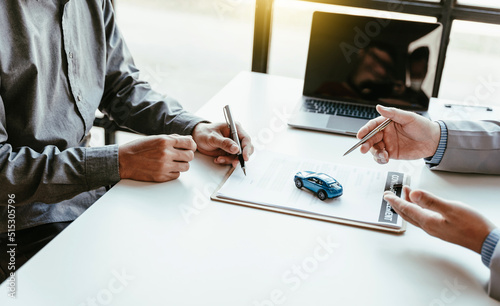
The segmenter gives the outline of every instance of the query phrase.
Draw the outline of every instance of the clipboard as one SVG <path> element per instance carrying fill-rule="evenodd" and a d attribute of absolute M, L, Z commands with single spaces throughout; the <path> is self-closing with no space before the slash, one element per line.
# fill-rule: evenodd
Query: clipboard
<path fill-rule="evenodd" d="M 397 227 L 356 220 L 352 218 L 346 218 L 342 216 L 330 214 L 328 215 L 315 212 L 277 205 L 271 205 L 250 200 L 230 198 L 226 197 L 220 195 L 220 191 L 234 172 L 235 171 L 242 171 L 240 167 L 235 168 L 231 168 L 226 174 L 224 178 L 217 188 L 212 194 L 210 198 L 215 201 L 243 206 L 253 208 L 274 212 L 312 219 L 368 229 L 393 233 L 400 234 L 406 231 L 406 221 L 401 218 L 401 226 Z M 400 184 L 395 184 L 390 186 L 391 190 L 397 193 L 401 196 L 404 196 L 401 191 L 396 189 L 402 189 L 402 185 L 409 185 L 411 180 L 409 175 L 404 175 L 403 180 Z M 311 192 L 303 191 L 306 196 L 315 197 Z M 247 171 L 253 167 L 251 165 L 246 167 Z M 293 181 L 290 182 L 293 186 Z"/>

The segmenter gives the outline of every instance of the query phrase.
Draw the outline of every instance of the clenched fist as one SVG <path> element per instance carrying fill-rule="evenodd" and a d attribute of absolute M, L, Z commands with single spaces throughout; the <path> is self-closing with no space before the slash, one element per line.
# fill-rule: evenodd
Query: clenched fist
<path fill-rule="evenodd" d="M 123 179 L 130 179 L 142 181 L 163 182 L 179 178 L 181 172 L 186 172 L 189 168 L 189 162 L 193 160 L 197 145 L 191 136 L 182 136 L 174 134 L 168 135 L 150 136 L 119 146 L 119 165 L 120 177 Z"/>

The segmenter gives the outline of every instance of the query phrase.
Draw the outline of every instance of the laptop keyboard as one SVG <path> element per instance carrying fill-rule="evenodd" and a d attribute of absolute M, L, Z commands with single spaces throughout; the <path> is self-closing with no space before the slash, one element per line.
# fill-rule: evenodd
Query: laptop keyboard
<path fill-rule="evenodd" d="M 375 108 L 367 106 L 359 105 L 347 104 L 339 102 L 335 102 L 325 101 L 313 99 L 306 99 L 303 105 L 302 110 L 308 112 L 318 113 L 350 117 L 365 119 L 372 119 L 378 117 L 379 115 Z"/>

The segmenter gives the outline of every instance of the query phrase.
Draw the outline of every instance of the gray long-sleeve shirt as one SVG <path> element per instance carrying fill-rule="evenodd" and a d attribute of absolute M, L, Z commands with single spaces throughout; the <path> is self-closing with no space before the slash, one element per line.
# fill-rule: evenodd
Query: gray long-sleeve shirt
<path fill-rule="evenodd" d="M 117 146 L 85 147 L 85 140 L 93 123 L 96 109 L 100 110 L 120 125 L 145 134 L 190 134 L 196 124 L 203 120 L 188 113 L 173 99 L 154 92 L 147 83 L 139 81 L 139 73 L 116 25 L 112 8 L 109 0 L 49 0 L 43 1 L 0 1 L 0 232 L 7 232 L 7 207 L 9 196 L 15 195 L 16 215 L 16 230 L 46 223 L 74 220 L 104 193 L 103 186 L 112 185 L 120 180 Z"/>

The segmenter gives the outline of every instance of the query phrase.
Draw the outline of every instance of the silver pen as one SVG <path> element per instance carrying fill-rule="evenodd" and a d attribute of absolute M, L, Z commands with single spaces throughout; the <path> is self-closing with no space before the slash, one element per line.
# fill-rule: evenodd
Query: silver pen
<path fill-rule="evenodd" d="M 381 131 L 389 125 L 392 121 L 391 119 L 387 119 L 383 122 L 373 130 L 364 137 L 355 145 L 346 152 L 343 156 L 344 156 L 350 153 L 360 146 L 376 134 Z"/>
<path fill-rule="evenodd" d="M 239 151 L 237 154 L 239 160 L 241 165 L 241 167 L 246 177 L 245 163 L 244 162 L 241 145 L 239 140 L 238 133 L 236 127 L 235 121 L 233 119 L 230 109 L 229 105 L 226 105 L 223 109 L 224 115 L 229 128 L 230 129 L 231 137 L 233 140 L 237 145 L 239 149 Z"/>

